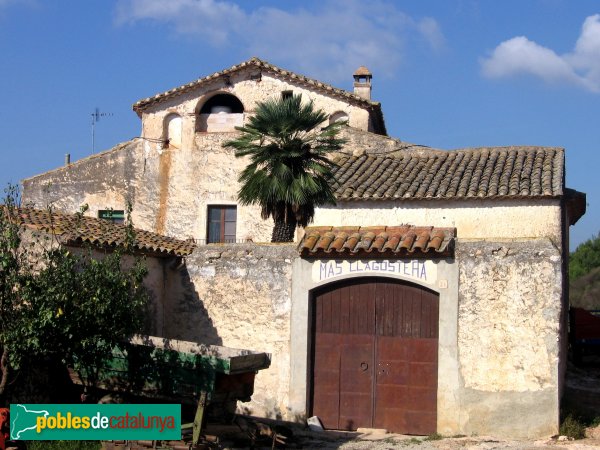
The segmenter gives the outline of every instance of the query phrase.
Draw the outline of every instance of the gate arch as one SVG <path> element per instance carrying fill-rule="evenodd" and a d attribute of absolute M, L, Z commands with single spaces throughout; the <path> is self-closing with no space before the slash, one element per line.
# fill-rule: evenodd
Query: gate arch
<path fill-rule="evenodd" d="M 310 292 L 310 327 L 311 349 L 309 408 L 311 415 L 318 415 L 325 428 L 355 430 L 359 427 L 382 428 L 395 432 L 411 434 L 430 434 L 437 431 L 437 395 L 439 295 L 431 290 L 409 282 L 379 277 L 348 278 L 319 287 Z"/>

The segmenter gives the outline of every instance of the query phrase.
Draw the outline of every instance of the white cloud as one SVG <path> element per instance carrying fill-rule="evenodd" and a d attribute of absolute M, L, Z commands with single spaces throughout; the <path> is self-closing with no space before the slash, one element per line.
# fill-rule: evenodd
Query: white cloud
<path fill-rule="evenodd" d="M 244 12 L 236 5 L 231 3 L 212 0 L 130 0 L 119 2 L 117 6 L 117 15 L 116 19 L 118 24 L 129 23 L 134 23 L 141 20 L 154 20 L 172 23 L 178 33 L 187 34 L 198 34 L 205 38 L 214 45 L 225 44 L 232 27 L 244 22 Z"/>
<path fill-rule="evenodd" d="M 522 36 L 513 38 L 503 42 L 496 47 L 488 58 L 482 59 L 481 63 L 483 75 L 492 78 L 500 78 L 520 74 L 531 74 L 551 83 L 567 82 L 578 85 L 593 92 L 600 93 L 600 14 L 585 18 L 580 35 L 572 52 L 561 55 Z"/>
<path fill-rule="evenodd" d="M 315 9 L 298 8 L 291 11 L 276 7 L 261 7 L 245 11 L 232 1 L 218 0 L 119 0 L 116 12 L 116 24 L 133 24 L 139 21 L 150 20 L 169 24 L 178 33 L 202 37 L 209 44 L 216 47 L 236 46 L 249 54 L 282 64 L 290 63 L 308 75 L 336 81 L 346 79 L 359 65 L 366 65 L 377 76 L 392 76 L 404 56 L 404 44 L 411 39 L 424 40 L 433 50 L 444 46 L 444 38 L 438 23 L 432 18 L 413 19 L 398 9 L 394 3 L 378 0 L 367 2 L 356 0 L 325 0 Z"/>
<path fill-rule="evenodd" d="M 12 5 L 21 5 L 34 6 L 38 5 L 36 0 L 0 0 L 0 8 L 3 8 Z"/>
<path fill-rule="evenodd" d="M 433 49 L 438 50 L 445 46 L 445 39 L 441 30 L 436 20 L 429 17 L 427 17 L 420 20 L 417 25 L 419 31 L 427 40 Z"/>

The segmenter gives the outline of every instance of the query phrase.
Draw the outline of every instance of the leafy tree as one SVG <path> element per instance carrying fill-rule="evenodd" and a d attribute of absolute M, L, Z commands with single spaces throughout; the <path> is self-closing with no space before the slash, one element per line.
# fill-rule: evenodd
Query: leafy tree
<path fill-rule="evenodd" d="M 570 254 L 569 269 L 569 278 L 573 281 L 589 272 L 596 267 L 600 267 L 600 232 L 598 235 L 586 241 L 578 246 L 575 251 Z"/>
<path fill-rule="evenodd" d="M 53 358 L 87 371 L 100 365 L 111 353 L 111 349 L 124 339 L 141 330 L 145 316 L 148 295 L 142 283 L 147 271 L 142 259 L 127 255 L 121 249 L 100 256 L 90 248 L 72 252 L 59 244 L 55 236 L 40 233 L 35 234 L 20 227 L 17 218 L 18 211 L 17 190 L 10 186 L 4 205 L 0 206 L 0 345 L 2 350 L 1 363 L 0 395 L 4 394 L 12 373 L 27 359 Z"/>
<path fill-rule="evenodd" d="M 260 205 L 263 219 L 274 218 L 272 242 L 292 242 L 297 225 L 305 226 L 313 220 L 316 205 L 335 204 L 335 199 L 329 183 L 333 164 L 328 158 L 328 154 L 341 148 L 344 141 L 337 136 L 343 123 L 335 123 L 322 127 L 327 117 L 325 112 L 315 109 L 312 102 L 302 104 L 301 95 L 257 103 L 256 112 L 244 127 L 235 127 L 242 133 L 238 138 L 225 142 L 224 147 L 234 148 L 236 157 L 250 157 L 250 162 L 238 178 L 241 185 L 238 195 L 241 205 Z"/>

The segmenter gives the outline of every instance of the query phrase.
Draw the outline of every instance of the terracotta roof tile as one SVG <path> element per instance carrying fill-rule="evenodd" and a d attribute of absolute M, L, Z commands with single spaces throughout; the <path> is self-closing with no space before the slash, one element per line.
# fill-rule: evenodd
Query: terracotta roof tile
<path fill-rule="evenodd" d="M 563 196 L 564 182 L 564 150 L 560 148 L 536 147 L 498 147 L 444 151 L 438 150 L 400 151 L 391 155 L 368 155 L 354 156 L 344 155 L 337 158 L 333 184 L 334 192 L 338 200 L 394 200 L 501 198 L 557 197 Z"/>
<path fill-rule="evenodd" d="M 140 113 L 150 106 L 168 99 L 182 95 L 216 78 L 234 73 L 249 67 L 256 67 L 260 69 L 292 80 L 297 83 L 305 85 L 354 104 L 358 104 L 368 108 L 374 112 L 374 118 L 378 130 L 378 134 L 386 135 L 385 123 L 380 103 L 365 99 L 353 93 L 310 78 L 278 67 L 258 58 L 255 57 L 231 67 L 183 85 L 141 100 L 133 104 L 132 108 L 135 112 Z"/>
<path fill-rule="evenodd" d="M 126 241 L 126 225 L 116 224 L 106 220 L 74 214 L 70 215 L 62 213 L 30 208 L 20 208 L 17 213 L 20 224 L 29 228 L 51 233 L 61 237 L 66 244 L 76 244 L 87 243 L 101 247 L 119 247 L 124 245 Z M 196 245 L 191 241 L 185 241 L 139 229 L 134 229 L 135 233 L 134 247 L 138 251 L 159 256 L 182 256 L 191 254 Z"/>
<path fill-rule="evenodd" d="M 305 257 L 334 256 L 346 257 L 350 256 L 354 257 L 367 256 L 372 257 L 431 256 L 447 256 L 452 255 L 455 232 L 454 228 L 419 227 L 406 225 L 407 226 L 381 227 L 349 227 L 307 227 L 304 237 L 298 247 L 300 255 Z"/>
<path fill-rule="evenodd" d="M 360 66 L 354 73 L 353 75 L 356 76 L 363 76 L 372 75 L 369 69 L 364 66 Z"/>

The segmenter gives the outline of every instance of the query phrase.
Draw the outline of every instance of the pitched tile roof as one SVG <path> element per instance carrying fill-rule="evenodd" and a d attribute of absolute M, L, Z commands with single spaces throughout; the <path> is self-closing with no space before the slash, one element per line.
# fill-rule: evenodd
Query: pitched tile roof
<path fill-rule="evenodd" d="M 249 67 L 255 67 L 272 74 L 278 75 L 293 82 L 352 103 L 357 104 L 372 110 L 375 114 L 376 127 L 381 134 L 387 135 L 380 103 L 363 98 L 353 93 L 340 88 L 336 88 L 328 84 L 278 67 L 256 57 L 253 58 L 231 67 L 183 85 L 141 100 L 133 104 L 132 109 L 139 114 L 148 107 L 159 102 L 182 95 L 208 82 L 223 76 L 228 75 Z"/>
<path fill-rule="evenodd" d="M 467 149 L 448 151 L 437 150 L 399 151 L 392 156 L 384 155 L 341 156 L 336 161 L 337 167 L 334 171 L 334 193 L 339 200 L 396 200 L 503 198 L 559 197 L 563 195 L 564 181 L 564 150 L 560 148 L 534 147 L 500 147 Z"/>
<path fill-rule="evenodd" d="M 421 227 L 409 225 L 402 225 L 398 226 L 362 227 L 307 227 L 303 238 L 298 246 L 298 250 L 301 256 L 322 257 L 350 256 L 355 257 L 392 257 L 409 256 L 413 257 L 422 256 L 449 256 L 453 253 L 455 232 L 455 228 Z"/>
<path fill-rule="evenodd" d="M 17 216 L 19 223 L 28 228 L 55 234 L 66 244 L 79 245 L 86 243 L 101 247 L 117 247 L 124 246 L 126 241 L 126 225 L 116 224 L 106 220 L 74 214 L 70 215 L 62 213 L 30 208 L 19 208 Z M 157 256 L 183 256 L 191 253 L 196 245 L 191 241 L 185 241 L 134 228 L 135 233 L 134 248 L 140 252 Z"/>

